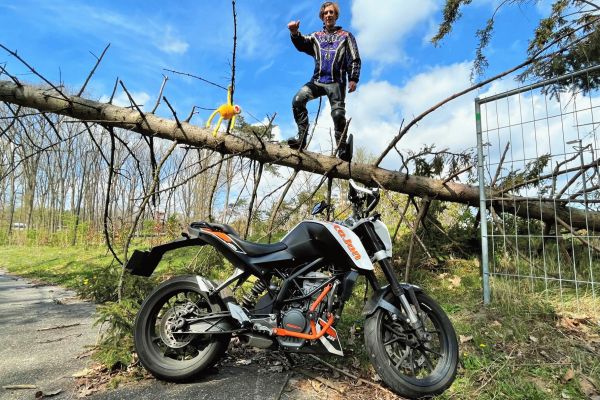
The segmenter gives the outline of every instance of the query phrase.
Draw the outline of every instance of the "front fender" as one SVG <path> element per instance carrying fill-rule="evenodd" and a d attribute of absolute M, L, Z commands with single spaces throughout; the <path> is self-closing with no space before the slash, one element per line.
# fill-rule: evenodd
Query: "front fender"
<path fill-rule="evenodd" d="M 171 242 L 156 246 L 148 251 L 135 250 L 125 266 L 125 269 L 129 270 L 131 274 L 141 276 L 147 277 L 151 276 L 158 264 L 161 260 L 164 253 L 178 248 L 190 246 L 201 246 L 207 244 L 205 241 L 199 238 L 189 238 L 185 237 Z"/>
<path fill-rule="evenodd" d="M 370 299 L 366 302 L 363 311 L 363 316 L 366 318 L 370 317 L 378 308 L 384 309 L 394 314 L 398 315 L 402 314 L 401 310 L 391 303 L 384 298 L 391 292 L 391 285 L 387 285 L 374 292 Z M 423 290 L 419 286 L 413 285 L 407 283 L 403 283 L 399 285 L 405 290 L 413 289 L 416 292 L 422 292 Z"/>

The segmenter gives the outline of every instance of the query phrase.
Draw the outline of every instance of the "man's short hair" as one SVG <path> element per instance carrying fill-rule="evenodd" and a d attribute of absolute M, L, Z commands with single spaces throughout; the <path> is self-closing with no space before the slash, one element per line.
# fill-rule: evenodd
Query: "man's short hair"
<path fill-rule="evenodd" d="M 319 13 L 319 17 L 322 21 L 325 8 L 329 6 L 333 6 L 336 15 L 336 19 L 339 18 L 340 10 L 339 5 L 335 2 L 327 1 L 322 4 Z"/>

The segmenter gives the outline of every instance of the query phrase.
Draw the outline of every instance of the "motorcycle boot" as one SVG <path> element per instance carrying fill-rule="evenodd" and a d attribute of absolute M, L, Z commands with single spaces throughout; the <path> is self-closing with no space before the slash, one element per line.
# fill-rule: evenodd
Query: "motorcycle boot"
<path fill-rule="evenodd" d="M 348 162 L 352 161 L 353 151 L 353 137 L 351 134 L 347 136 L 346 132 L 341 132 L 335 131 L 335 137 L 337 149 L 337 156 L 342 160 Z"/>
<path fill-rule="evenodd" d="M 292 109 L 295 121 L 298 128 L 298 134 L 294 137 L 289 138 L 287 142 L 290 148 L 301 150 L 305 148 L 307 144 L 309 124 L 308 112 L 306 105 L 308 101 L 315 98 L 317 89 L 311 85 L 307 84 L 302 87 L 295 96 L 292 102 Z"/>
<path fill-rule="evenodd" d="M 337 146 L 337 156 L 342 160 L 348 162 L 352 161 L 352 157 L 354 150 L 354 139 L 352 135 L 348 135 L 344 132 L 345 133 L 335 132 L 335 139 Z"/>
<path fill-rule="evenodd" d="M 299 126 L 298 134 L 294 137 L 287 139 L 287 143 L 289 147 L 293 149 L 302 150 L 306 147 L 307 143 L 308 135 L 308 125 L 304 126 Z"/>

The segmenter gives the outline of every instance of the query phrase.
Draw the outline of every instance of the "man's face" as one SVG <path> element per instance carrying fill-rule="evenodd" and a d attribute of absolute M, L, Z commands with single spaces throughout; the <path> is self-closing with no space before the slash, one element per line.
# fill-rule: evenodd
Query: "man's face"
<path fill-rule="evenodd" d="M 323 11 L 323 19 L 324 23 L 327 28 L 332 28 L 335 26 L 337 19 L 336 13 L 333 5 L 328 5 Z"/>

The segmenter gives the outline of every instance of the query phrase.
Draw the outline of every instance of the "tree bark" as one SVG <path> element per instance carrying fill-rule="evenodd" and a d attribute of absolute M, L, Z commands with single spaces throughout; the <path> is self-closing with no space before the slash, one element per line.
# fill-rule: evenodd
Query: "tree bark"
<path fill-rule="evenodd" d="M 239 137 L 232 135 L 220 135 L 213 137 L 211 129 L 200 127 L 163 118 L 150 114 L 141 115 L 138 111 L 89 100 L 74 96 L 67 96 L 68 101 L 53 89 L 16 84 L 11 81 L 0 81 L 0 101 L 19 105 L 47 112 L 70 116 L 77 119 L 130 130 L 146 136 L 154 136 L 177 141 L 182 144 L 207 148 L 225 154 L 235 154 L 255 160 L 261 163 L 270 163 L 342 179 L 352 179 L 369 186 L 375 186 L 401 193 L 422 197 L 426 196 L 433 200 L 447 201 L 479 207 L 479 188 L 475 186 L 410 175 L 365 164 L 352 163 L 351 171 L 349 164 L 336 158 L 306 151 L 299 152 L 284 145 L 262 142 L 253 137 Z M 503 200 L 494 202 L 494 206 L 502 206 L 503 211 L 514 213 L 521 217 L 538 219 L 555 224 L 555 216 L 570 222 L 575 229 L 600 230 L 600 213 L 587 211 L 587 217 L 583 210 L 550 203 L 530 202 L 526 205 L 521 197 L 508 197 Z M 488 189 L 489 197 L 494 195 L 492 189 Z"/>

